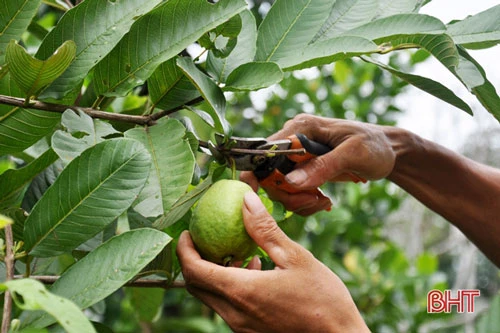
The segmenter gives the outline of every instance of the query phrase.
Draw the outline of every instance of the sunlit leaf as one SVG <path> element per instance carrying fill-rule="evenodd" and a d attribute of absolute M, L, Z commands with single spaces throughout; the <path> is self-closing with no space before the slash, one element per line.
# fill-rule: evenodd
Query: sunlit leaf
<path fill-rule="evenodd" d="M 159 65 L 175 56 L 197 40 L 205 33 L 213 29 L 242 11 L 247 5 L 244 0 L 222 0 L 213 5 L 205 0 L 170 0 L 162 4 L 137 20 L 128 33 L 118 44 L 98 65 L 95 70 L 96 91 L 101 95 L 118 96 L 125 94 L 133 88 L 145 82 Z"/>
<path fill-rule="evenodd" d="M 169 119 L 157 125 L 147 128 L 137 128 L 129 130 L 125 134 L 126 137 L 134 139 L 142 143 L 148 150 L 152 157 L 151 170 L 146 185 L 139 195 L 134 204 L 134 209 L 146 217 L 151 217 L 158 216 L 169 210 L 174 203 L 186 190 L 191 181 L 194 169 L 195 159 L 189 143 L 185 138 L 185 128 L 180 122 L 174 119 Z"/>
<path fill-rule="evenodd" d="M 40 60 L 35 58 L 28 54 L 26 50 L 16 42 L 12 41 L 8 44 L 6 54 L 6 61 L 9 66 L 9 71 L 17 84 L 25 94 L 27 98 L 36 96 L 65 71 L 74 59 L 76 52 L 76 46 L 74 42 L 70 40 L 65 42 L 46 60 Z"/>
<path fill-rule="evenodd" d="M 64 329 L 67 333 L 89 333 L 96 332 L 89 320 L 82 312 L 75 303 L 65 298 L 58 296 L 53 293 L 49 292 L 41 282 L 31 279 L 19 279 L 5 282 L 0 285 L 0 289 L 4 290 L 8 289 L 13 294 L 13 298 L 17 306 L 25 310 L 43 310 L 52 316 Z"/>
<path fill-rule="evenodd" d="M 11 40 L 19 40 L 29 25 L 32 19 L 37 12 L 41 2 L 40 0 L 0 0 L 0 66 L 4 64 L 5 60 L 5 51 Z"/>
<path fill-rule="evenodd" d="M 149 153 L 145 149 L 143 145 L 136 141 L 127 139 L 115 139 L 103 142 L 85 151 L 65 168 L 53 184 L 44 194 L 34 207 L 25 224 L 25 240 L 26 248 L 31 255 L 42 257 L 54 256 L 69 251 L 94 236 L 125 211 L 132 203 L 136 195 L 142 190 L 148 175 L 151 161 Z M 57 202 L 57 208 L 53 207 Z"/>

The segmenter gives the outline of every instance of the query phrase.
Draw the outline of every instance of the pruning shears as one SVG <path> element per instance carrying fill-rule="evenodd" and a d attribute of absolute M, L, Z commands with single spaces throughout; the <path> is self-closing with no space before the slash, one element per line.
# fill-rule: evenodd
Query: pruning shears
<path fill-rule="evenodd" d="M 231 168 L 242 171 L 252 171 L 262 187 L 279 189 L 289 193 L 296 193 L 300 191 L 286 181 L 285 175 L 293 170 L 297 164 L 327 153 L 333 149 L 329 146 L 313 141 L 303 134 L 299 134 L 292 135 L 285 139 L 277 140 L 268 140 L 264 138 L 257 138 L 227 137 L 220 134 L 215 135 L 215 143 L 200 141 L 200 146 L 209 150 L 210 154 L 219 162 L 226 165 Z M 348 173 L 351 180 L 355 182 L 367 182 L 363 178 L 353 173 Z M 321 197 L 324 196 L 318 188 L 308 191 Z"/>

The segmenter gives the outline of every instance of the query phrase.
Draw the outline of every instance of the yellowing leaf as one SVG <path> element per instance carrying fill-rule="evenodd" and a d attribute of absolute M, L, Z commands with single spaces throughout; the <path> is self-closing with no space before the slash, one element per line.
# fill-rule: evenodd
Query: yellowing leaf
<path fill-rule="evenodd" d="M 12 77 L 19 87 L 26 95 L 27 99 L 38 96 L 39 93 L 64 72 L 75 58 L 76 50 L 76 46 L 74 42 L 70 40 L 65 42 L 46 60 L 39 60 L 30 55 L 22 46 L 18 45 L 16 41 L 12 40 L 7 46 L 6 55 L 6 61 L 9 67 L 9 71 Z"/>
<path fill-rule="evenodd" d="M 13 220 L 10 218 L 1 214 L 0 215 L 0 229 L 2 229 L 6 227 L 8 225 L 13 223 Z"/>

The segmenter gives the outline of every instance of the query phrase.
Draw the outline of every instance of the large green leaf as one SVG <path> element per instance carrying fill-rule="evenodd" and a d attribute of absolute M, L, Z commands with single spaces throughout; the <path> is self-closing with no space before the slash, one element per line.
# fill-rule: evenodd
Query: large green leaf
<path fill-rule="evenodd" d="M 102 142 L 106 136 L 119 133 L 108 123 L 97 119 L 93 119 L 85 113 L 80 111 L 77 113 L 72 110 L 68 110 L 63 113 L 61 121 L 62 126 L 67 130 L 58 130 L 53 134 L 51 142 L 54 150 L 64 162 L 68 163 L 88 148 Z"/>
<path fill-rule="evenodd" d="M 64 297 L 74 302 L 82 309 L 89 307 L 110 295 L 139 273 L 150 261 L 154 259 L 172 239 L 166 234 L 155 229 L 143 228 L 126 232 L 110 239 L 67 269 L 53 285 L 50 290 L 54 294 Z M 54 322 L 52 318 L 42 314 L 30 314 L 21 319 L 22 326 L 44 327 Z"/>
<path fill-rule="evenodd" d="M 0 16 L 0 66 L 4 64 L 5 53 L 8 43 L 12 40 L 19 40 L 29 25 L 32 19 L 36 13 L 41 2 L 40 0 L 0 0 L 0 9 L 1 7 Z"/>
<path fill-rule="evenodd" d="M 174 203 L 186 190 L 191 181 L 194 172 L 195 160 L 194 156 L 187 139 L 185 139 L 185 128 L 180 122 L 174 119 L 169 119 L 157 125 L 147 128 L 137 128 L 129 130 L 125 134 L 126 137 L 132 138 L 142 143 L 148 150 L 152 157 L 151 169 L 147 183 L 134 204 L 134 210 L 147 217 L 152 217 L 162 215 L 171 208 Z"/>
<path fill-rule="evenodd" d="M 285 70 L 301 69 L 314 66 L 318 66 L 331 63 L 335 61 L 344 59 L 350 57 L 377 52 L 377 45 L 373 42 L 365 38 L 350 36 L 341 36 L 327 40 L 323 40 L 309 45 L 303 49 L 296 52 L 295 55 L 281 59 L 281 63 Z"/>
<path fill-rule="evenodd" d="M 219 82 L 224 82 L 229 74 L 236 68 L 243 64 L 251 61 L 254 59 L 256 50 L 257 30 L 255 17 L 248 9 L 240 13 L 242 27 L 235 47 L 227 57 L 223 58 L 217 57 L 213 51 L 209 51 L 207 58 L 207 72 L 215 78 Z"/>
<path fill-rule="evenodd" d="M 395 75 L 404 81 L 446 102 L 472 115 L 472 110 L 469 105 L 457 96 L 448 88 L 440 83 L 425 77 L 402 72 L 388 65 L 386 65 L 372 58 L 362 56 L 362 59 L 367 62 L 374 64 L 383 69 Z"/>
<path fill-rule="evenodd" d="M 223 89 L 230 91 L 250 91 L 268 87 L 279 82 L 283 79 L 283 72 L 277 64 L 272 62 L 250 62 L 241 65 L 231 72 L 226 81 L 226 85 Z"/>
<path fill-rule="evenodd" d="M 294 62 L 283 63 L 282 58 L 292 59 L 296 56 L 298 51 L 302 50 L 307 47 L 313 37 L 323 24 L 327 18 L 334 2 L 330 0 L 299 0 L 295 1 L 277 0 L 272 7 L 259 27 L 258 32 L 256 57 L 255 61 L 272 61 L 278 63 L 282 68 L 294 65 Z"/>
<path fill-rule="evenodd" d="M 379 19 L 344 32 L 342 35 L 351 36 L 359 36 L 380 43 L 401 36 L 419 34 L 441 34 L 445 32 L 446 26 L 438 19 L 431 16 L 419 14 L 398 14 L 392 16 Z"/>
<path fill-rule="evenodd" d="M 477 61 L 468 54 L 466 50 L 459 46 L 458 50 L 460 57 L 460 63 L 456 75 L 463 81 L 467 80 L 465 84 L 487 110 L 500 122 L 500 98 L 493 84 L 487 79 L 485 71 Z"/>
<path fill-rule="evenodd" d="M 240 12 L 247 6 L 245 0 L 221 0 L 215 4 L 211 4 L 205 0 L 171 0 L 162 4 L 137 20 L 128 33 L 110 53 L 96 66 L 95 73 L 96 90 L 100 95 L 115 96 L 120 96 L 146 81 L 160 64 L 175 56 L 201 37 L 205 33 L 213 29 Z"/>
<path fill-rule="evenodd" d="M 55 45 L 59 45 L 68 40 L 73 40 L 77 46 L 75 61 L 70 66 L 43 94 L 44 97 L 49 97 L 60 99 L 80 85 L 87 74 L 105 55 L 109 53 L 130 28 L 138 17 L 154 8 L 161 0 L 142 1 L 130 0 L 113 1 L 105 0 L 86 0 L 66 13 L 46 37 L 39 48 L 37 56 L 44 59 L 55 51 Z"/>
<path fill-rule="evenodd" d="M 134 140 L 122 139 L 115 139 L 102 142 L 84 152 L 67 166 L 34 207 L 25 224 L 24 238 L 27 251 L 34 256 L 45 257 L 54 256 L 71 250 L 80 244 L 91 238 L 124 212 L 132 203 L 143 187 L 148 175 L 151 161 L 150 156 L 142 144 Z"/>
<path fill-rule="evenodd" d="M 58 113 L 26 109 L 4 105 L 0 105 L 0 156 L 8 154 L 22 151 L 35 143 L 51 132 L 58 123 L 60 119 L 61 115 Z M 24 96 L 13 80 L 11 80 L 11 76 L 7 75 L 2 79 L 0 79 L 0 93 L 11 96 L 22 97 Z"/>
<path fill-rule="evenodd" d="M 0 195 L 0 210 L 6 208 L 19 202 L 19 197 L 32 179 L 51 164 L 56 161 L 57 156 L 53 150 L 50 149 L 37 159 L 29 164 L 17 170 L 13 169 L 6 171 L 0 175 L 0 186 L 1 190 Z"/>
<path fill-rule="evenodd" d="M 489 82 L 483 69 L 461 46 L 457 47 L 451 37 L 447 35 L 428 35 L 424 34 L 410 36 L 392 41 L 392 44 L 396 47 L 407 45 L 421 47 L 427 50 L 460 80 L 478 99 L 487 110 L 500 120 L 500 98 L 497 93 L 494 86 Z"/>
<path fill-rule="evenodd" d="M 65 298 L 56 295 L 48 291 L 41 282 L 31 279 L 20 279 L 8 281 L 0 285 L 0 289 L 4 290 L 8 289 L 14 295 L 13 299 L 16 301 L 16 305 L 25 310 L 42 310 L 48 313 L 55 318 L 60 325 L 64 328 L 65 332 L 72 333 L 89 333 L 96 332 L 89 320 L 81 311 L 75 303 Z M 18 296 L 22 297 L 20 300 Z"/>
<path fill-rule="evenodd" d="M 177 64 L 197 88 L 203 97 L 211 107 L 207 110 L 214 121 L 215 129 L 219 132 L 227 134 L 231 133 L 231 128 L 225 117 L 226 102 L 225 97 L 221 89 L 213 80 L 200 70 L 197 67 L 190 58 L 184 57 L 177 58 Z"/>
<path fill-rule="evenodd" d="M 447 33 L 450 35 L 457 44 L 461 44 L 466 47 L 475 49 L 492 47 L 500 42 L 500 4 L 489 9 L 467 18 L 461 21 L 454 22 L 448 25 Z"/>
<path fill-rule="evenodd" d="M 349 33 L 349 31 L 368 24 L 372 21 L 399 14 L 406 14 L 414 12 L 418 5 L 419 1 L 413 0 L 394 1 L 388 0 L 381 0 L 377 1 L 369 0 L 337 0 L 331 10 L 330 15 L 323 25 L 312 39 L 311 43 L 320 40 L 328 39 L 342 35 L 352 35 L 366 37 L 365 35 L 353 34 Z M 402 23 L 403 29 L 411 28 L 412 24 L 411 20 L 406 25 Z M 391 30 L 398 30 L 396 28 Z"/>
<path fill-rule="evenodd" d="M 154 107 L 170 110 L 189 102 L 199 97 L 200 93 L 197 89 L 185 75 L 177 65 L 176 61 L 178 57 L 175 57 L 161 64 L 154 72 L 148 80 L 148 87 L 152 103 Z"/>
<path fill-rule="evenodd" d="M 27 99 L 37 95 L 65 71 L 74 59 L 76 52 L 76 46 L 74 42 L 70 40 L 63 43 L 50 57 L 45 60 L 37 59 L 29 55 L 27 51 L 14 40 L 7 45 L 6 60 L 9 67 L 9 71 L 19 87 L 24 93 Z"/>

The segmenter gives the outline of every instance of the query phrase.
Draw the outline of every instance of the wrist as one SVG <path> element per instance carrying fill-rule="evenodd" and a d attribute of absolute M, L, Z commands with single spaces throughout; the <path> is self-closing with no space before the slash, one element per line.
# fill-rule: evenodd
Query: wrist
<path fill-rule="evenodd" d="M 407 130 L 388 126 L 384 128 L 384 132 L 390 143 L 395 156 L 395 161 L 393 169 L 387 177 L 388 180 L 395 181 L 404 174 L 405 174 L 407 167 L 413 165 L 418 152 L 425 150 L 425 140 L 419 136 Z"/>

